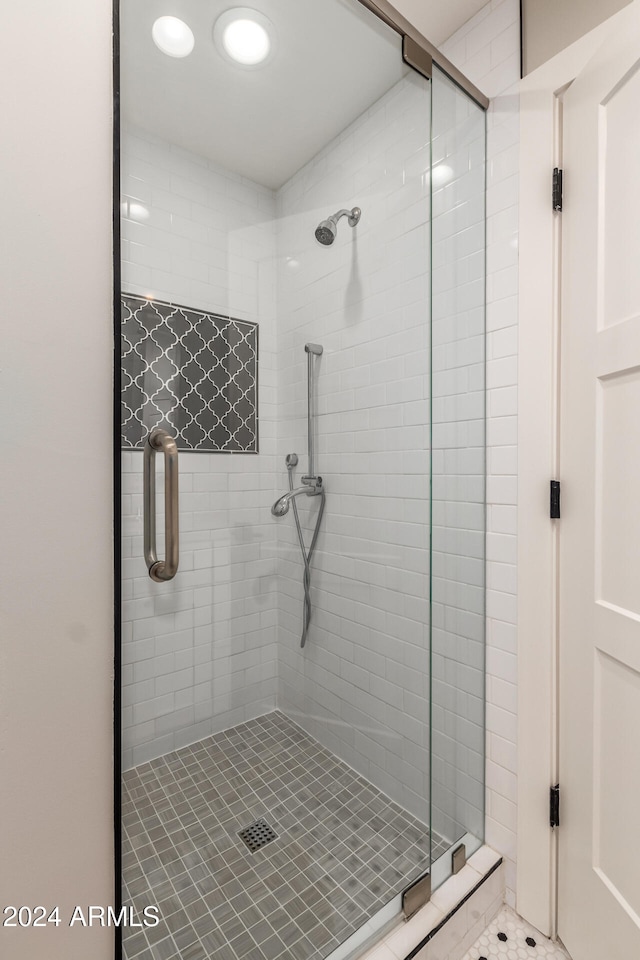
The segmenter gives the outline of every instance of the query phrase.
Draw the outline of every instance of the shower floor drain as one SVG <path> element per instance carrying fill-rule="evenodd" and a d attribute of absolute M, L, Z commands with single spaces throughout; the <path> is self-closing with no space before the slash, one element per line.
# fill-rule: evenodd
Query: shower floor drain
<path fill-rule="evenodd" d="M 265 820 L 261 818 L 242 830 L 238 835 L 247 846 L 251 852 L 255 852 L 278 837 L 269 824 Z"/>

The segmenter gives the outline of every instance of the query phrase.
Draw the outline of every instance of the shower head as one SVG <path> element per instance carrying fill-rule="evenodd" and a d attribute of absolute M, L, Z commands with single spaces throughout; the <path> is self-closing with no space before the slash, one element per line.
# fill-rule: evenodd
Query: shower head
<path fill-rule="evenodd" d="M 285 495 L 276 500 L 271 509 L 271 512 L 274 517 L 281 517 L 286 515 L 289 510 L 289 498 Z"/>
<path fill-rule="evenodd" d="M 336 221 L 332 219 L 328 219 L 321 222 L 316 229 L 315 234 L 317 241 L 324 245 L 330 245 L 334 242 L 337 232 L 337 226 Z"/>
<path fill-rule="evenodd" d="M 271 508 L 271 512 L 274 517 L 281 517 L 286 515 L 289 510 L 291 501 L 295 498 L 302 495 L 312 496 L 319 492 L 315 486 L 306 485 L 293 490 L 291 490 L 276 500 Z"/>
<path fill-rule="evenodd" d="M 315 236 L 319 243 L 327 246 L 332 244 L 336 238 L 338 221 L 344 216 L 348 217 L 348 222 L 351 227 L 355 227 L 359 221 L 361 216 L 361 208 L 355 207 L 350 210 L 343 209 L 327 219 L 322 221 L 316 229 Z"/>

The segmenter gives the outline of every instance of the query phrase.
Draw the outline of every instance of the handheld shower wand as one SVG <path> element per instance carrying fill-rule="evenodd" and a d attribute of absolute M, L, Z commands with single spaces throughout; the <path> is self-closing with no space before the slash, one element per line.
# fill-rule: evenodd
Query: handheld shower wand
<path fill-rule="evenodd" d="M 306 550 L 303 533 L 300 521 L 296 497 L 303 493 L 309 496 L 317 495 L 306 486 L 294 490 L 293 483 L 293 472 L 298 462 L 297 454 L 293 453 L 288 455 L 286 459 L 290 492 L 279 499 L 272 508 L 272 515 L 281 516 L 288 512 L 290 503 L 293 508 L 294 519 L 304 565 L 303 580 L 303 624 L 302 628 L 300 646 L 304 648 L 311 619 L 311 562 L 318 537 L 325 506 L 326 496 L 323 487 L 319 489 L 320 503 L 310 547 Z M 282 504 L 282 512 L 277 512 L 277 508 Z"/>
<path fill-rule="evenodd" d="M 313 495 L 313 490 L 307 485 L 294 489 L 292 481 L 292 471 L 298 463 L 298 458 L 297 453 L 287 454 L 286 461 L 290 484 L 289 482 L 290 491 L 275 501 L 271 509 L 272 516 L 281 517 L 287 514 L 292 503 L 295 505 L 295 497 L 302 495 Z"/>

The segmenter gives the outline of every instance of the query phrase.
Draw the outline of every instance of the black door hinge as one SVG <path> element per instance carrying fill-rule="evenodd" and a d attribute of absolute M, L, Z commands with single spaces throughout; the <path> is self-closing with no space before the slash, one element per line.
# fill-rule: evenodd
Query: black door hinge
<path fill-rule="evenodd" d="M 560 510 L 560 504 L 561 488 L 560 481 L 552 480 L 550 482 L 550 519 L 559 519 L 561 515 Z"/>
<path fill-rule="evenodd" d="M 553 210 L 557 212 L 561 212 L 563 208 L 563 170 L 556 167 L 553 171 L 553 179 L 552 200 Z"/>
<path fill-rule="evenodd" d="M 560 826 L 559 814 L 560 804 L 560 788 L 558 784 L 550 788 L 550 824 L 551 828 Z"/>

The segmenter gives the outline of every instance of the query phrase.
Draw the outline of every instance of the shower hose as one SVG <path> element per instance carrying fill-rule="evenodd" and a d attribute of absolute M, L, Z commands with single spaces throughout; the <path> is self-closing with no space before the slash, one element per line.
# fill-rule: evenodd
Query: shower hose
<path fill-rule="evenodd" d="M 306 551 L 303 534 L 296 502 L 296 497 L 292 499 L 293 512 L 304 566 L 303 581 L 304 590 L 303 607 L 303 623 L 300 646 L 304 648 L 311 619 L 311 600 L 310 596 L 311 584 L 311 562 L 318 536 L 325 505 L 325 492 L 323 488 L 320 494 L 320 503 L 310 548 Z M 289 468 L 288 473 L 290 491 L 293 490 L 293 469 Z"/>

